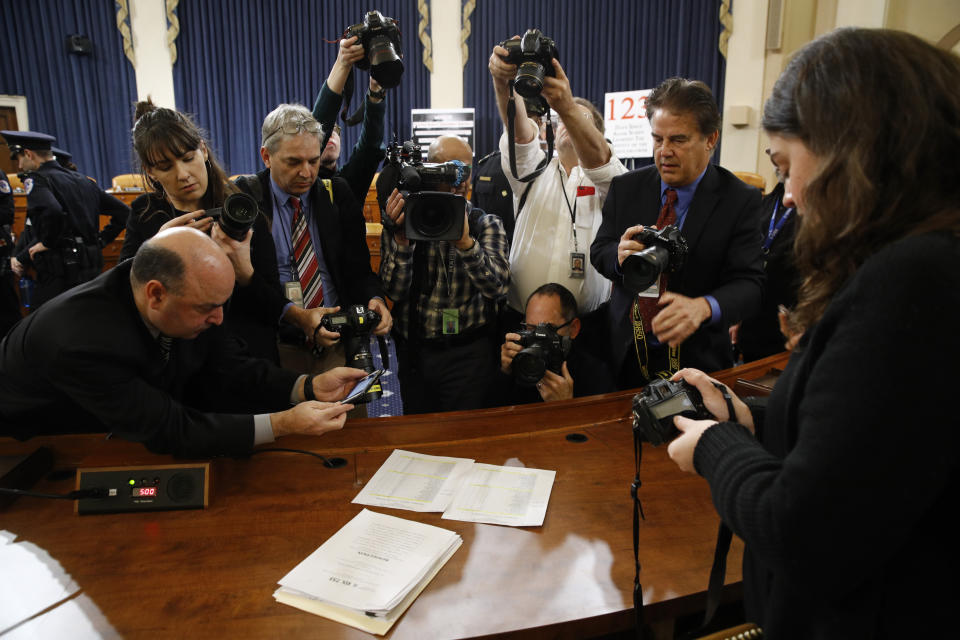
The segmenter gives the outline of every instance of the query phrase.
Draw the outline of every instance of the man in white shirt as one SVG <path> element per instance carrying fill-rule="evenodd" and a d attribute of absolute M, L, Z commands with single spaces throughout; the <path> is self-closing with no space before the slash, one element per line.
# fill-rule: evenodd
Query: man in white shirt
<path fill-rule="evenodd" d="M 509 159 L 510 141 L 505 130 L 500 140 L 501 162 L 513 192 L 516 223 L 510 254 L 511 281 L 507 303 L 515 311 L 522 314 L 527 297 L 544 282 L 557 282 L 573 293 L 582 312 L 591 312 L 610 297 L 611 284 L 591 264 L 589 251 L 600 224 L 602 207 L 611 179 L 627 171 L 604 138 L 602 116 L 588 100 L 574 97 L 563 69 L 557 60 L 552 59 L 554 76 L 544 76 L 542 95 L 560 118 L 555 137 L 557 154 L 538 177 L 527 183 L 518 180 L 534 171 L 546 155 L 539 145 L 537 125 L 527 115 L 523 99 L 515 100 L 516 177 L 511 170 Z M 508 50 L 495 45 L 489 63 L 501 119 L 507 128 L 511 84 L 517 72 L 517 66 L 503 61 Z"/>

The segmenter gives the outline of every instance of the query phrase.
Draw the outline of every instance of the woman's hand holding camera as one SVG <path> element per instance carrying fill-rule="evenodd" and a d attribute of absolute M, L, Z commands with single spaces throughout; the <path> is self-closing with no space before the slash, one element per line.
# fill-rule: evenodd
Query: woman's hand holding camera
<path fill-rule="evenodd" d="M 163 231 L 170 228 L 185 226 L 191 227 L 205 233 L 209 232 L 214 220 L 206 215 L 204 210 L 198 210 L 189 213 L 183 214 L 168 221 L 161 226 L 159 231 Z"/>
<path fill-rule="evenodd" d="M 700 392 L 705 407 L 720 421 L 735 421 L 747 427 L 753 433 L 754 427 L 752 416 L 747 406 L 727 388 L 727 392 L 730 396 L 736 415 L 731 417 L 724 395 L 714 384 L 721 384 L 697 369 L 682 369 L 671 379 L 675 381 L 681 379 L 693 386 Z M 668 445 L 668 454 L 681 469 L 691 473 L 695 472 L 693 461 L 694 452 L 701 436 L 709 428 L 718 423 L 714 420 L 694 420 L 677 415 L 674 419 L 675 425 L 682 433 Z"/>
<path fill-rule="evenodd" d="M 295 305 L 290 305 L 284 316 L 284 320 L 299 327 L 306 335 L 308 343 L 313 343 L 316 338 L 316 344 L 324 349 L 338 343 L 341 334 L 324 329 L 321 325 L 322 318 L 326 315 L 340 311 L 340 306 L 330 308 L 320 307 L 309 309 L 304 309 Z"/>
<path fill-rule="evenodd" d="M 252 229 L 248 230 L 246 236 L 243 241 L 238 241 L 232 238 L 223 231 L 218 224 L 213 224 L 210 228 L 210 236 L 220 247 L 228 257 L 234 269 L 237 282 L 240 286 L 248 285 L 254 273 L 254 268 L 251 260 L 250 243 L 253 233 Z"/>

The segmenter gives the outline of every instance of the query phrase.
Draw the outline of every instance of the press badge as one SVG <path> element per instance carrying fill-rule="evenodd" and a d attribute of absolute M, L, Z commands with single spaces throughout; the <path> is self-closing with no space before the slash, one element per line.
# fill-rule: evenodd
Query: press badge
<path fill-rule="evenodd" d="M 443 335 L 454 335 L 459 333 L 459 309 L 455 308 L 447 308 L 441 309 L 442 323 L 442 331 Z"/>
<path fill-rule="evenodd" d="M 285 297 L 299 307 L 304 308 L 303 295 L 301 284 L 299 281 L 289 281 L 284 283 L 284 293 Z"/>
<path fill-rule="evenodd" d="M 585 254 L 581 252 L 570 252 L 570 278 L 579 279 L 583 279 L 585 276 Z"/>
<path fill-rule="evenodd" d="M 643 291 L 638 294 L 639 297 L 645 297 L 660 298 L 660 277 L 658 277 L 652 285 L 647 289 Z"/>

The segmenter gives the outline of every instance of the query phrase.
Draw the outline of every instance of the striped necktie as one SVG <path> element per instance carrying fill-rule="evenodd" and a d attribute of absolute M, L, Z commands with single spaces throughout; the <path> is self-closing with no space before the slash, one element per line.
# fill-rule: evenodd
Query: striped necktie
<path fill-rule="evenodd" d="M 304 307 L 309 308 L 321 307 L 323 303 L 323 288 L 318 261 L 307 226 L 306 218 L 303 214 L 300 198 L 291 197 L 289 202 L 294 211 L 292 227 L 293 252 L 299 279 L 303 295 Z"/>

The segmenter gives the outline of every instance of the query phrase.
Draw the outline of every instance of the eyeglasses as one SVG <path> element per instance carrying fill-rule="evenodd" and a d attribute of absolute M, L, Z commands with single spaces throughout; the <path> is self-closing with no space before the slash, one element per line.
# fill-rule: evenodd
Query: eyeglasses
<path fill-rule="evenodd" d="M 269 139 L 281 131 L 286 134 L 293 135 L 303 132 L 314 133 L 320 133 L 322 129 L 321 125 L 316 120 L 312 119 L 300 119 L 293 121 L 289 120 L 283 123 L 267 135 L 265 139 Z"/>
<path fill-rule="evenodd" d="M 540 323 L 550 330 L 554 332 L 558 332 L 559 330 L 568 326 L 573 322 L 575 318 L 568 321 L 561 325 L 557 326 L 550 323 Z M 531 330 L 535 330 L 540 325 L 521 322 L 520 326 L 521 330 L 527 331 Z"/>

